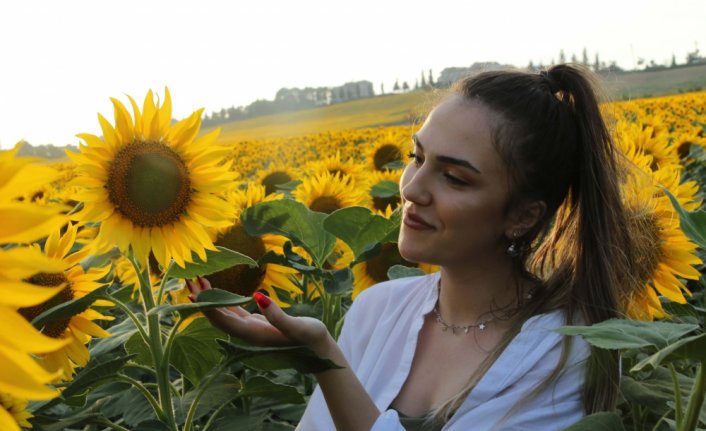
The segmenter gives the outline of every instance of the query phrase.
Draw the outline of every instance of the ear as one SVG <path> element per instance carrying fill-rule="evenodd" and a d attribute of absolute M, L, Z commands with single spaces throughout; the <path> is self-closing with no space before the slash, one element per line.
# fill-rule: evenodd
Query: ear
<path fill-rule="evenodd" d="M 507 238 L 511 238 L 523 235 L 534 227 L 542 218 L 546 211 L 546 205 L 544 201 L 532 201 L 521 205 L 511 214 L 505 233 Z"/>

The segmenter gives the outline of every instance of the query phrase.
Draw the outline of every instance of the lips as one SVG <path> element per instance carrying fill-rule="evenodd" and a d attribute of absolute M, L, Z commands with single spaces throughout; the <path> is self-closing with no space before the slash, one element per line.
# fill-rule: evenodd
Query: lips
<path fill-rule="evenodd" d="M 403 221 L 404 225 L 410 228 L 417 230 L 429 230 L 434 229 L 434 226 L 425 221 L 424 219 L 417 215 L 408 212 L 404 214 Z"/>

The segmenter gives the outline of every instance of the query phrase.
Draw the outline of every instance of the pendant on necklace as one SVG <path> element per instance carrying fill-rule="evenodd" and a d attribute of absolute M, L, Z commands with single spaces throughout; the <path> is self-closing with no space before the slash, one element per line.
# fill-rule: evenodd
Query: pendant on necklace
<path fill-rule="evenodd" d="M 481 322 L 478 326 L 478 328 L 480 331 L 484 331 L 486 329 L 486 325 L 485 322 Z M 468 332 L 468 330 L 465 331 Z"/>

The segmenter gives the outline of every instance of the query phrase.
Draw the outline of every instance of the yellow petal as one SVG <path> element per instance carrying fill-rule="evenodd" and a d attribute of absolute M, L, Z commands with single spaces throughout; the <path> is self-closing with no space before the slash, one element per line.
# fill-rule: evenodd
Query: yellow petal
<path fill-rule="evenodd" d="M 64 215 L 58 213 L 57 209 L 50 207 L 42 207 L 34 205 L 18 203 L 7 203 L 0 205 L 0 237 L 0 243 L 27 243 L 35 241 L 44 237 L 50 232 L 57 230 L 66 223 L 67 219 Z"/>
<path fill-rule="evenodd" d="M 19 351 L 27 353 L 44 353 L 54 351 L 64 347 L 68 344 L 66 340 L 53 338 L 43 335 L 23 317 L 16 312 L 5 307 L 0 307 L 0 313 L 3 323 L 0 327 L 0 339 L 3 345 L 11 347 Z"/>

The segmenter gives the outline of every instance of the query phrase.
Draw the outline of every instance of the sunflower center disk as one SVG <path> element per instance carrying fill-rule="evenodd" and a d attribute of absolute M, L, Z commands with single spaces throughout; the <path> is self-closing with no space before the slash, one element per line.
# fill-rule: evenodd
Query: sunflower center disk
<path fill-rule="evenodd" d="M 266 269 L 267 265 L 252 268 L 245 265 L 236 265 L 232 267 L 210 275 L 208 277 L 213 286 L 241 295 L 248 296 L 252 295 L 257 289 L 266 275 Z M 261 238 L 250 236 L 245 230 L 243 226 L 239 225 L 233 227 L 230 231 L 216 241 L 216 245 L 222 246 L 246 255 L 256 260 L 262 257 L 266 252 L 265 246 Z"/>
<path fill-rule="evenodd" d="M 399 161 L 402 159 L 402 155 L 398 147 L 394 145 L 383 145 L 375 152 L 374 157 L 374 163 L 376 170 L 381 171 L 385 170 L 384 166 L 392 162 Z"/>
<path fill-rule="evenodd" d="M 67 287 L 62 290 L 52 298 L 45 302 L 31 307 L 21 308 L 17 311 L 30 322 L 45 311 L 50 309 L 60 304 L 70 301 L 74 298 L 74 293 L 68 280 L 63 273 L 38 273 L 25 280 L 29 283 L 40 286 L 49 287 L 55 287 L 67 283 Z M 59 338 L 69 326 L 70 318 L 65 318 L 52 321 L 46 324 L 42 331 L 46 335 L 53 338 Z"/>
<path fill-rule="evenodd" d="M 178 154 L 167 145 L 161 143 L 136 141 L 124 147 L 117 153 L 110 167 L 107 185 L 110 200 L 115 206 L 117 211 L 137 225 L 147 227 L 166 225 L 177 221 L 189 204 L 191 193 L 189 174 L 186 165 Z"/>
<path fill-rule="evenodd" d="M 317 198 L 311 203 L 310 208 L 313 211 L 329 214 L 343 207 L 340 201 L 334 197 L 330 196 L 322 196 Z"/>
<path fill-rule="evenodd" d="M 284 184 L 288 182 L 292 181 L 292 179 L 287 173 L 283 172 L 276 171 L 264 177 L 261 182 L 265 187 L 265 194 L 268 195 L 277 192 L 277 185 Z"/>

